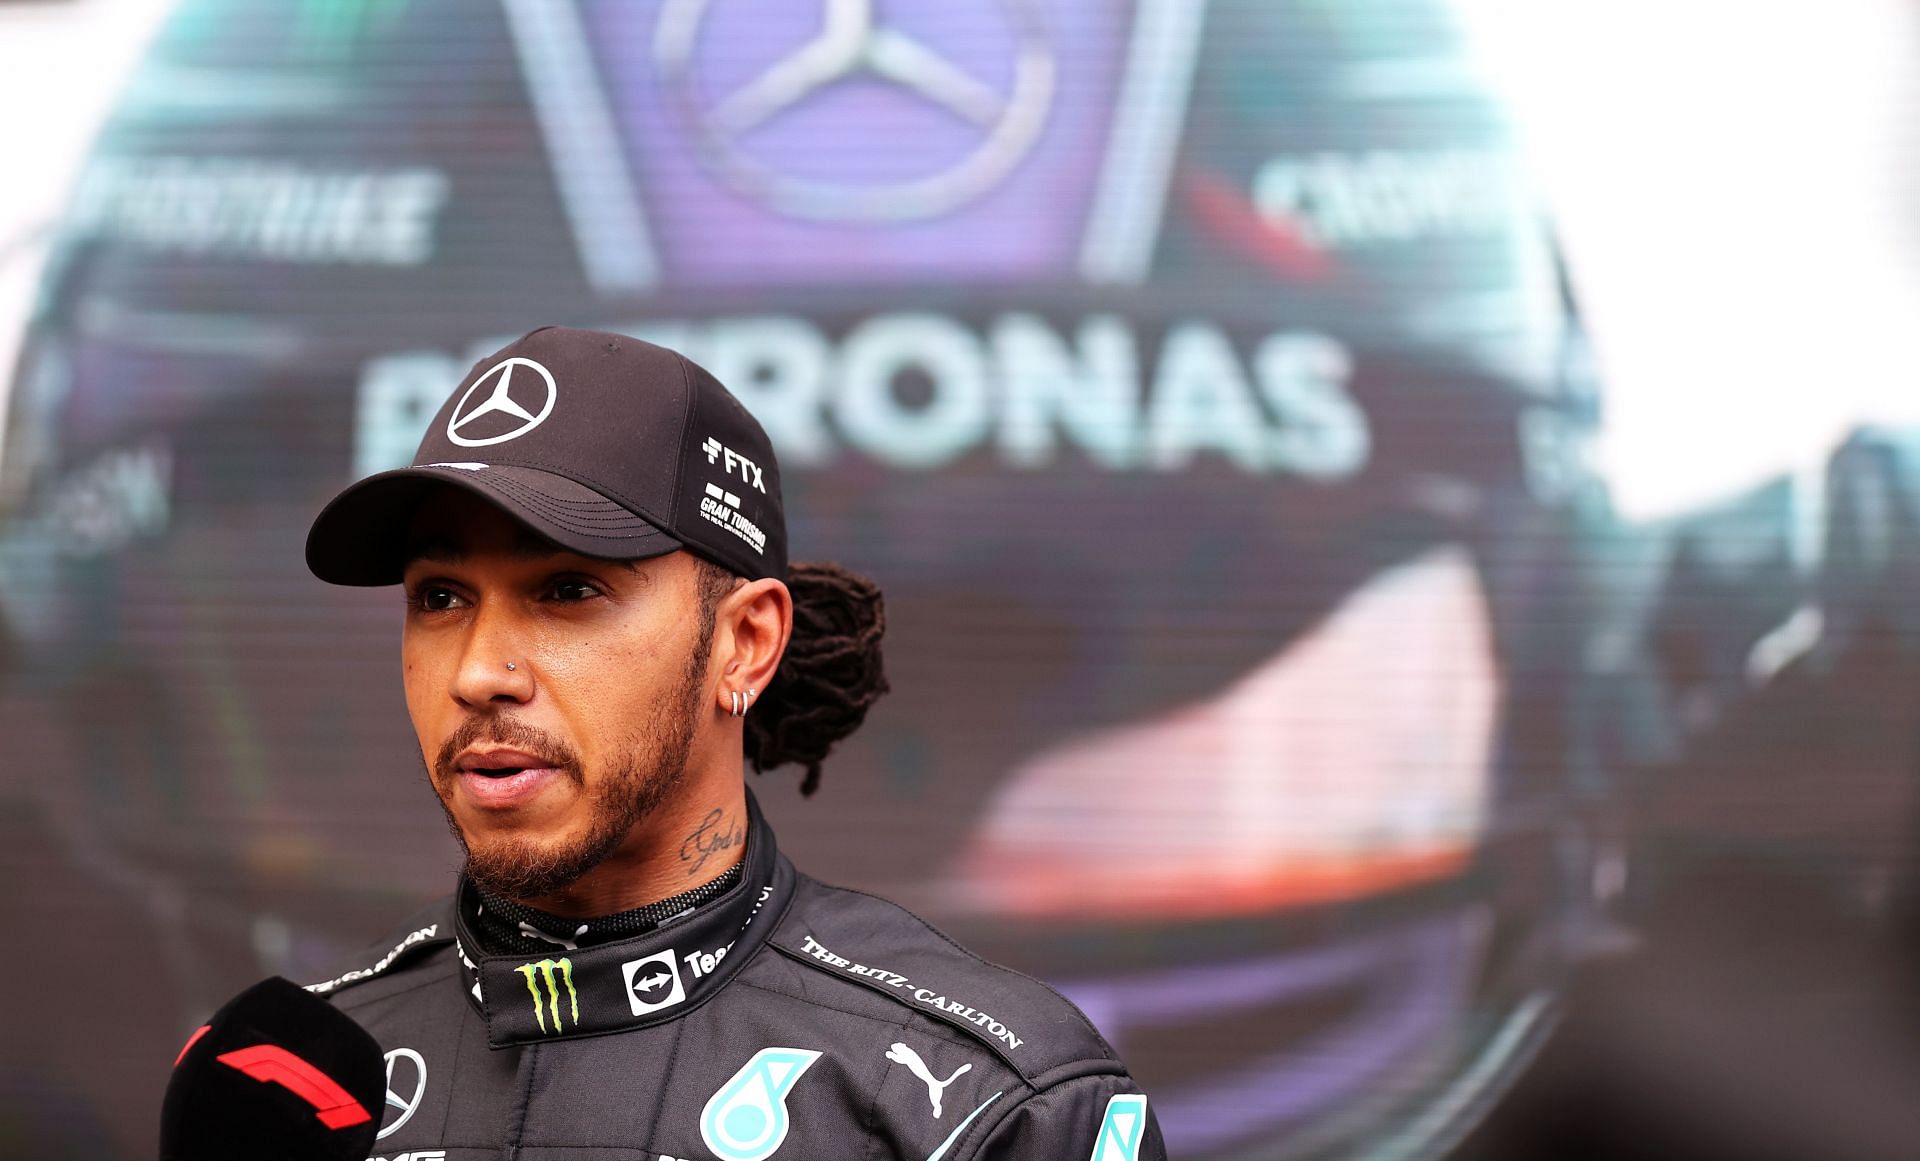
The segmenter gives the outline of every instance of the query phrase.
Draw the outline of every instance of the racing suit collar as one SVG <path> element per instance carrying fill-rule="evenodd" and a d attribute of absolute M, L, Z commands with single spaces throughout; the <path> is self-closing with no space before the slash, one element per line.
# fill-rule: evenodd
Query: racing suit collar
<path fill-rule="evenodd" d="M 570 951 L 556 946 L 549 955 L 483 955 L 463 907 L 455 907 L 456 944 L 468 997 L 485 1020 L 492 1048 L 606 1034 L 669 1021 L 700 1006 L 731 979 L 766 940 L 792 896 L 796 874 L 778 849 L 751 790 L 747 791 L 748 833 L 741 878 L 731 890 L 688 914 L 642 935 Z"/>

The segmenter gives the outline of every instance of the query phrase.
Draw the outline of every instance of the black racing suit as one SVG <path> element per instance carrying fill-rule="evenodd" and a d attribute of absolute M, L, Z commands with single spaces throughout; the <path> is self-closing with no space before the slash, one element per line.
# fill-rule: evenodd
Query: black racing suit
<path fill-rule="evenodd" d="M 310 990 L 327 995 L 371 1032 L 387 1053 L 389 1096 L 376 1156 L 394 1161 L 663 1161 L 1047 1159 L 1051 1161 L 1161 1161 L 1166 1150 L 1145 1098 L 1102 1037 L 1072 1004 L 1040 982 L 972 956 L 913 914 L 879 898 L 822 884 L 794 871 L 750 797 L 745 873 L 728 893 L 644 935 L 543 956 L 485 956 L 452 898 L 423 913 L 386 953 Z"/>

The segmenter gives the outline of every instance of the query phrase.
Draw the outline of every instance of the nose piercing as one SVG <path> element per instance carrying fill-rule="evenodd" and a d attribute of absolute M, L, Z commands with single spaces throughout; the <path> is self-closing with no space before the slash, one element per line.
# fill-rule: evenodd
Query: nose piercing
<path fill-rule="evenodd" d="M 505 664 L 506 669 L 511 672 L 516 670 L 516 664 L 510 661 Z"/>

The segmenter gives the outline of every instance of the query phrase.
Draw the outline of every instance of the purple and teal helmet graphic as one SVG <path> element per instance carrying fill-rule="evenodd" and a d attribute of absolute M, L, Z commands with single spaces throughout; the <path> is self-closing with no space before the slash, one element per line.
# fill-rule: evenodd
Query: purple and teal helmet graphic
<path fill-rule="evenodd" d="M 914 277 L 975 280 L 1052 279 L 1070 274 L 1098 186 L 1124 70 L 1124 12 L 1110 6 L 1045 7 L 1023 0 L 961 8 L 835 2 L 824 6 L 720 3 L 588 4 L 583 25 L 608 72 L 609 116 L 642 177 L 663 266 L 677 279 L 713 283 L 885 282 Z M 634 45 L 648 45 L 653 67 L 636 71 L 623 59 Z M 895 143 L 883 152 L 834 144 L 878 140 Z"/>

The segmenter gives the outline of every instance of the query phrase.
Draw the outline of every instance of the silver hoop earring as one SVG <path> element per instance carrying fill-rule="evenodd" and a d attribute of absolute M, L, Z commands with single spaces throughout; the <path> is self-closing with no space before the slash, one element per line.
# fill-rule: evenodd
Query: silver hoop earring
<path fill-rule="evenodd" d="M 506 670 L 510 672 L 516 671 L 516 664 L 510 661 L 505 663 Z"/>
<path fill-rule="evenodd" d="M 738 690 L 730 691 L 730 716 L 739 717 L 741 712 L 740 707 L 740 694 Z"/>

